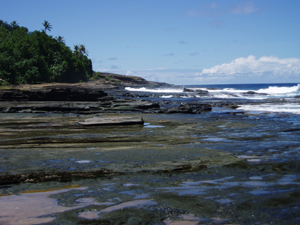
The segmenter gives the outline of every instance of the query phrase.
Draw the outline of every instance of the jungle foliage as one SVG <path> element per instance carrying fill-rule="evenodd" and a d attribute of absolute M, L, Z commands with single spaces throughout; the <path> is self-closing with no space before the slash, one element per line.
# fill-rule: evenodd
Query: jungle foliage
<path fill-rule="evenodd" d="M 61 36 L 54 38 L 46 33 L 47 31 L 51 31 L 52 27 L 48 21 L 43 21 L 44 30 L 29 32 L 27 28 L 19 26 L 16 21 L 9 23 L 0 20 L 0 84 L 14 84 L 35 83 L 58 82 L 66 82 L 70 83 L 83 81 L 87 81 L 93 74 L 92 65 L 92 61 L 87 57 L 88 55 L 84 45 L 75 45 L 73 51 L 67 46 Z"/>

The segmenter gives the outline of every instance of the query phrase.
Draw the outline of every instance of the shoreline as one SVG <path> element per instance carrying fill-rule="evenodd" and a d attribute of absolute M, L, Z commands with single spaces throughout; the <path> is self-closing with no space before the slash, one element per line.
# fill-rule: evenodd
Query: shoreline
<path fill-rule="evenodd" d="M 224 223 L 253 224 L 253 223 L 294 224 L 298 222 L 300 217 L 299 204 L 300 189 L 299 174 L 300 146 L 298 125 L 286 120 L 286 115 L 254 114 L 246 113 L 238 110 L 234 101 L 223 102 L 217 101 L 206 102 L 206 109 L 192 102 L 181 104 L 178 100 L 170 102 L 160 98 L 158 102 L 143 99 L 142 95 L 119 90 L 113 91 L 96 92 L 97 101 L 28 101 L 21 96 L 19 101 L 1 101 L 2 107 L 6 112 L 0 113 L 1 154 L 0 161 L 0 199 L 3 203 L 1 210 L 15 202 L 28 201 L 17 197 L 30 192 L 32 198 L 53 193 L 50 197 L 45 198 L 36 205 L 49 204 L 54 210 L 34 213 L 23 208 L 12 216 L 5 214 L 5 209 L 0 214 L 0 223 L 15 224 L 19 221 L 33 221 L 41 224 L 47 218 L 48 224 L 64 223 L 69 220 L 75 223 L 94 223 L 113 224 L 118 223 L 137 224 L 143 222 L 159 224 L 168 224 L 186 222 L 193 224 L 200 222 L 211 224 Z M 98 125 L 102 121 L 118 120 L 137 123 Z M 67 92 L 72 96 L 84 89 L 78 88 Z M 53 198 L 58 201 L 54 203 L 47 202 Z M 55 90 L 61 93 L 62 87 Z M 85 127 L 84 122 L 92 123 Z"/>

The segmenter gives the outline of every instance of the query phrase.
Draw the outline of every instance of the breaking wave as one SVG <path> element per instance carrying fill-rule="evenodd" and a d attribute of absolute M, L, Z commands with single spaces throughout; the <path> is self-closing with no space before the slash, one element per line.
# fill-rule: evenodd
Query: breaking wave
<path fill-rule="evenodd" d="M 180 90 L 180 88 L 176 89 L 149 89 L 144 87 L 140 88 L 137 88 L 125 87 L 125 90 L 129 91 L 138 92 L 143 92 L 160 93 L 182 93 L 183 91 L 182 87 Z"/>

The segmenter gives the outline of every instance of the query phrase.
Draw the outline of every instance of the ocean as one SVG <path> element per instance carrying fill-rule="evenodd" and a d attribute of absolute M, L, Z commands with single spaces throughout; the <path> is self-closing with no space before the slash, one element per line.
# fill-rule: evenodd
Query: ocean
<path fill-rule="evenodd" d="M 225 100 L 236 101 L 239 105 L 239 110 L 262 113 L 268 112 L 271 113 L 281 113 L 300 114 L 300 84 L 296 83 L 265 83 L 261 84 L 227 84 L 205 85 L 188 85 L 173 89 L 157 89 L 135 88 L 126 88 L 126 90 L 131 91 L 153 93 L 161 93 L 160 98 L 171 99 L 169 100 L 181 98 L 187 100 L 209 101 L 210 100 Z M 208 91 L 208 95 L 198 94 L 195 92 L 187 92 L 186 88 L 194 91 L 199 90 Z"/>

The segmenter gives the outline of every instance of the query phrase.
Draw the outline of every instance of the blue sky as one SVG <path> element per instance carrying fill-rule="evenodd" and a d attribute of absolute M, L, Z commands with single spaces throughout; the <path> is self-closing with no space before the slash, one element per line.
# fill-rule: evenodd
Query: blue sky
<path fill-rule="evenodd" d="M 73 48 L 77 44 L 84 44 L 93 62 L 94 71 L 110 72 L 127 75 L 139 76 L 149 80 L 185 85 L 192 84 L 252 83 L 300 82 L 300 0 L 294 0 L 193 0 L 45 0 L 0 0 L 0 19 L 9 22 L 16 20 L 20 26 L 26 26 L 30 31 L 43 29 L 42 22 L 47 19 L 53 27 L 52 31 L 48 33 L 54 37 L 63 36 L 67 45 Z"/>

